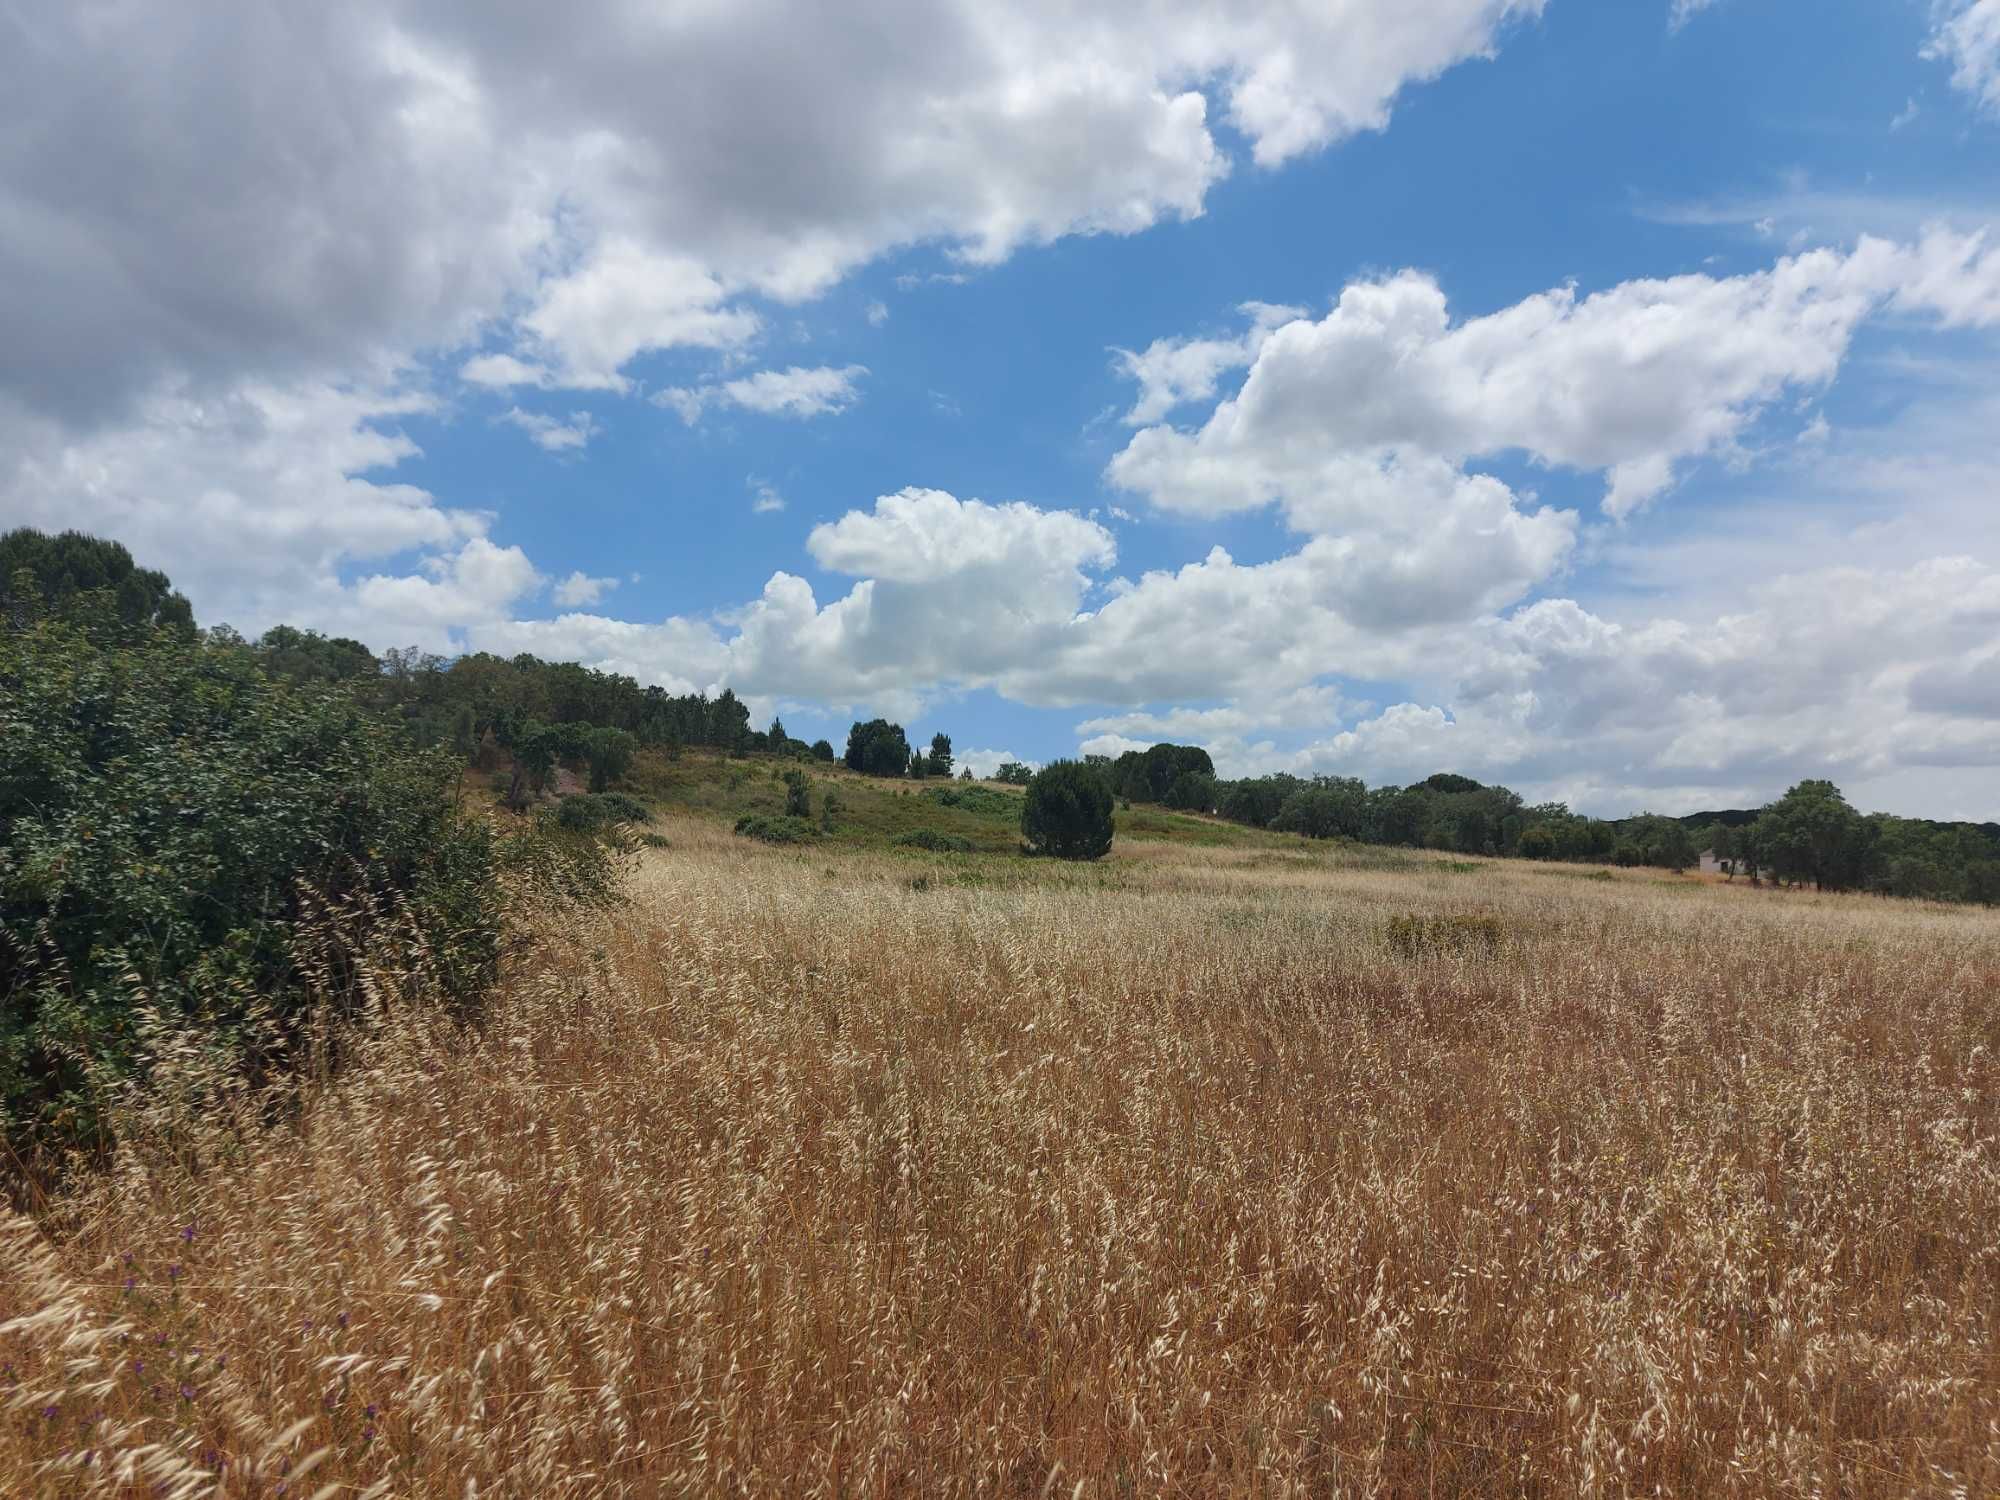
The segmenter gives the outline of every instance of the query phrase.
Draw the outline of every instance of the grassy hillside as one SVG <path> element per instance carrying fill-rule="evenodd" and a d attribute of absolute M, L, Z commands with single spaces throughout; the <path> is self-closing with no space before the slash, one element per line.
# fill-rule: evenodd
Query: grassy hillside
<path fill-rule="evenodd" d="M 1642 878 L 1555 878 L 1547 868 L 1315 845 L 1215 847 L 1128 837 L 1098 866 L 973 855 L 942 885 L 880 841 L 919 801 L 857 783 L 853 836 L 803 853 L 734 837 L 722 819 L 768 791 L 688 763 L 660 774 L 662 848 L 643 851 L 624 910 L 552 924 L 512 971 L 480 1031 L 393 1006 L 293 1120 L 159 1115 L 106 1176 L 0 1233 L 0 1494 L 199 1492 L 219 1473 L 234 1494 L 529 1495 L 1889 1495 L 1999 1492 L 2000 926 L 1988 912 Z"/>
<path fill-rule="evenodd" d="M 1021 788 L 989 782 L 887 780 L 855 774 L 842 767 L 757 756 L 732 759 L 712 752 L 690 751 L 673 760 L 657 752 L 643 753 L 626 783 L 632 791 L 662 811 L 702 813 L 733 824 L 739 817 L 782 815 L 785 805 L 784 771 L 803 768 L 812 782 L 811 800 L 815 825 L 829 789 L 840 806 L 822 842 L 836 848 L 888 848 L 899 837 L 924 829 L 969 841 L 976 852 L 1018 852 Z M 1153 807 L 1137 807 L 1114 815 L 1117 838 L 1220 847 L 1296 847 L 1297 839 Z"/>

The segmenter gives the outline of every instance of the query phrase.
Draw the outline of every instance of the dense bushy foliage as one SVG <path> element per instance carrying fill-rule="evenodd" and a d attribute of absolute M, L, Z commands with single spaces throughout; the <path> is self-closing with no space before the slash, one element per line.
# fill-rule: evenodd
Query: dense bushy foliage
<path fill-rule="evenodd" d="M 1137 801 L 1167 803 L 1176 783 L 1186 776 L 1214 778 L 1214 766 L 1207 751 L 1199 747 L 1161 743 L 1142 751 L 1127 752 L 1103 767 L 1108 783 L 1115 795 Z"/>
<path fill-rule="evenodd" d="M 651 811 L 641 802 L 623 792 L 576 794 L 563 798 L 555 812 L 559 826 L 577 832 L 594 832 L 621 824 L 643 824 L 651 821 Z"/>
<path fill-rule="evenodd" d="M 1886 895 L 2000 904 L 2000 825 L 1949 823 L 1857 813 L 1830 781 L 1810 780 L 1796 784 L 1782 797 L 1746 821 L 1741 815 L 1718 815 L 1695 832 L 1734 875 L 1812 885 L 1822 889 L 1871 891 Z"/>
<path fill-rule="evenodd" d="M 500 856 L 488 831 L 454 815 L 455 760 L 411 748 L 396 723 L 369 712 L 339 688 L 274 679 L 246 652 L 161 628 L 106 634 L 102 611 L 51 618 L 0 635 L 0 1099 L 16 1139 L 59 1146 L 96 1139 L 111 1091 L 145 1068 L 146 1032 L 195 1025 L 208 1047 L 264 1055 L 281 1045 L 307 1005 L 326 998 L 328 955 L 301 949 L 336 937 L 349 957 L 377 931 L 399 928 L 450 999 L 470 1003 L 491 977 L 501 934 Z"/>
<path fill-rule="evenodd" d="M 1032 768 L 1022 762 L 1008 761 L 1000 764 L 996 770 L 993 779 L 1004 784 L 1027 786 L 1034 775 Z"/>
<path fill-rule="evenodd" d="M 786 815 L 746 815 L 736 822 L 733 829 L 737 834 L 773 844 L 801 844 L 814 842 L 820 834 L 813 824 L 801 817 Z"/>
<path fill-rule="evenodd" d="M 850 770 L 881 777 L 902 776 L 909 772 L 912 756 L 903 727 L 879 718 L 865 723 L 855 723 L 850 729 L 843 761 Z"/>
<path fill-rule="evenodd" d="M 1017 795 L 975 785 L 961 784 L 927 789 L 925 795 L 940 806 L 956 808 L 983 816 L 1018 818 L 1022 802 Z"/>
<path fill-rule="evenodd" d="M 1022 834 L 1030 851 L 1071 860 L 1095 860 L 1110 852 L 1113 835 L 1113 793 L 1100 769 L 1073 761 L 1057 761 L 1037 772 L 1028 784 L 1021 815 Z"/>
<path fill-rule="evenodd" d="M 737 753 L 772 750 L 805 757 L 812 748 L 792 739 L 774 747 L 769 733 L 751 730 L 748 708 L 727 689 L 713 699 L 704 694 L 673 696 L 658 687 L 642 687 L 632 678 L 564 662 L 546 662 L 526 653 L 507 658 L 476 652 L 450 660 L 411 649 L 373 654 L 359 643 L 280 625 L 253 643 L 269 672 L 287 677 L 351 681 L 364 702 L 397 714 L 423 744 L 457 742 L 461 723 L 466 747 L 482 742 L 490 732 L 504 742 L 510 726 L 538 724 L 623 731 L 635 748 L 701 746 Z M 233 640 L 225 628 L 211 634 Z"/>
<path fill-rule="evenodd" d="M 0 617 L 19 628 L 44 611 L 60 610 L 67 602 L 83 594 L 101 594 L 108 600 L 110 612 L 125 628 L 163 626 L 186 635 L 194 625 L 188 601 L 173 589 L 164 573 L 137 567 L 128 551 L 120 544 L 72 531 L 51 535 L 23 527 L 0 536 Z"/>

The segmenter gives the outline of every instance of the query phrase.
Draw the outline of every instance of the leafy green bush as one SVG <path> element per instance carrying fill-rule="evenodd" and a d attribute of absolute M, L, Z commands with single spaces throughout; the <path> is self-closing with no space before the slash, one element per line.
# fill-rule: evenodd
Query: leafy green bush
<path fill-rule="evenodd" d="M 1011 818 L 1018 816 L 1022 804 L 1019 796 L 976 785 L 953 785 L 926 789 L 924 795 L 941 806 L 955 808 L 977 815 Z"/>
<path fill-rule="evenodd" d="M 622 823 L 645 823 L 651 821 L 651 813 L 644 804 L 628 794 L 610 792 L 574 794 L 563 799 L 557 811 L 557 821 L 562 828 L 577 832 L 594 832 Z"/>
<path fill-rule="evenodd" d="M 193 1034 L 207 1051 L 260 1069 L 281 1063 L 305 1023 L 322 1007 L 356 1002 L 365 954 L 387 942 L 447 1003 L 471 1007 L 492 978 L 499 955 L 509 882 L 534 872 L 567 897 L 605 900 L 616 882 L 603 849 L 535 849 L 456 816 L 457 757 L 414 750 L 396 722 L 361 708 L 346 687 L 271 678 L 243 646 L 199 641 L 180 629 L 102 630 L 102 611 L 79 610 L 0 633 L 0 1105 L 20 1160 L 103 1141 L 118 1090 L 149 1072 L 147 1034 Z"/>
<path fill-rule="evenodd" d="M 1034 775 L 1028 785 L 1021 816 L 1021 829 L 1030 852 L 1075 860 L 1096 860 L 1110 851 L 1113 836 L 1112 794 L 1108 783 L 1097 768 L 1073 761 L 1056 761 Z"/>
<path fill-rule="evenodd" d="M 926 828 L 920 828 L 900 834 L 892 841 L 899 846 L 918 848 L 934 852 L 970 852 L 973 847 L 971 840 Z"/>
<path fill-rule="evenodd" d="M 733 827 L 737 834 L 778 845 L 815 843 L 820 833 L 811 823 L 802 818 L 786 815 L 745 815 Z"/>
<path fill-rule="evenodd" d="M 1498 917 L 1488 914 L 1474 915 L 1464 914 L 1432 915 L 1404 914 L 1389 919 L 1386 936 L 1390 947 L 1406 959 L 1462 952 L 1496 953 L 1505 934 L 1504 926 Z"/>

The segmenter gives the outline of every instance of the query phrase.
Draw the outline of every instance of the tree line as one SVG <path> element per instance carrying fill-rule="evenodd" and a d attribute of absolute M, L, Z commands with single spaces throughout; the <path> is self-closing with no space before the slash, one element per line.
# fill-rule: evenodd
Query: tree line
<path fill-rule="evenodd" d="M 1678 818 L 1654 813 L 1607 821 L 1574 813 L 1563 803 L 1528 804 L 1515 791 L 1444 772 L 1407 786 L 1368 786 L 1357 777 L 1275 775 L 1230 780 L 1216 777 L 1208 754 L 1198 747 L 1158 743 L 1144 751 L 1087 758 L 1117 796 L 1307 837 L 1484 855 L 1686 870 L 1710 850 L 1732 878 L 1984 904 L 2000 903 L 2000 824 L 1943 823 L 1856 811 L 1830 780 L 1804 780 L 1762 810 L 1700 813 Z"/>

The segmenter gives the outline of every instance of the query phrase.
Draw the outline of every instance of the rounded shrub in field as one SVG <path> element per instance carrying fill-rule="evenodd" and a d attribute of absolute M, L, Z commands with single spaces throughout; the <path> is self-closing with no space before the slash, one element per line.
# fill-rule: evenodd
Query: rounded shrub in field
<path fill-rule="evenodd" d="M 594 832 L 623 823 L 643 823 L 651 821 L 651 814 L 644 804 L 626 793 L 575 793 L 563 799 L 559 807 L 557 816 L 560 827 L 577 832 Z"/>
<path fill-rule="evenodd" d="M 1035 774 L 1027 785 L 1020 825 L 1029 852 L 1074 860 L 1095 860 L 1110 852 L 1113 835 L 1113 794 L 1103 775 L 1095 768 L 1075 761 L 1057 761 Z"/>

